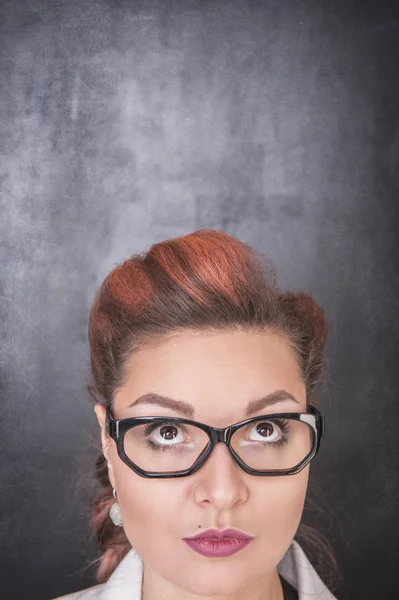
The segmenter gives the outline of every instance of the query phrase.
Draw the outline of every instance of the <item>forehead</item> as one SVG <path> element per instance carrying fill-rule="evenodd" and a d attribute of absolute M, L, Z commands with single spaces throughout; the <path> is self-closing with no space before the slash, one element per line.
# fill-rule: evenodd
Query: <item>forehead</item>
<path fill-rule="evenodd" d="M 150 392 L 170 397 L 190 404 L 194 407 L 196 420 L 219 421 L 240 419 L 249 400 L 262 397 L 274 391 L 284 389 L 294 396 L 300 404 L 299 406 L 288 400 L 285 407 L 296 412 L 306 409 L 306 392 L 294 351 L 286 337 L 275 333 L 236 330 L 211 333 L 185 331 L 133 353 L 127 365 L 127 383 L 116 393 L 114 406 L 119 418 L 161 413 L 159 408 L 147 406 L 128 407 L 135 399 Z M 266 412 L 279 412 L 284 409 L 285 402 L 272 407 Z"/>

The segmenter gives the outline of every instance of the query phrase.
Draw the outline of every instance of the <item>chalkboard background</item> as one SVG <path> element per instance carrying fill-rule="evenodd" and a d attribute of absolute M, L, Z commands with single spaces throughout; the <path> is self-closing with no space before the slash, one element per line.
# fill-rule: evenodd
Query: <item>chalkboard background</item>
<path fill-rule="evenodd" d="M 95 289 L 117 262 L 155 242 L 207 226 L 221 228 L 267 253 L 279 268 L 282 287 L 308 289 L 324 307 L 333 326 L 328 345 L 328 391 L 320 404 L 328 422 L 323 448 L 311 469 L 335 518 L 321 515 L 320 522 L 332 544 L 345 576 L 337 596 L 341 600 L 394 598 L 397 581 L 399 514 L 398 392 L 399 214 L 399 7 L 397 2 L 269 1 L 8 0 L 0 2 L 0 179 L 1 185 L 0 344 L 0 596 L 8 600 L 41 600 L 93 585 L 93 574 L 83 566 L 96 555 L 87 533 L 89 486 L 86 474 L 94 464 L 97 424 L 84 388 L 88 375 L 87 316 Z"/>

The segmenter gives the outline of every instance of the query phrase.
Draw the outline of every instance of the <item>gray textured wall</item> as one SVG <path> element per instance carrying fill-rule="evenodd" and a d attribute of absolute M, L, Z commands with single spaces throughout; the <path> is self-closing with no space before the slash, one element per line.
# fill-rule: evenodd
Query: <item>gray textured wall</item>
<path fill-rule="evenodd" d="M 398 249 L 399 133 L 399 10 L 393 3 L 261 1 L 66 1 L 14 0 L 0 2 L 0 166 L 1 172 L 0 383 L 0 579 L 1 597 L 10 600 L 47 598 L 92 584 L 91 576 L 81 568 L 93 551 L 86 529 L 88 489 L 83 480 L 94 459 L 91 437 L 97 437 L 97 425 L 83 388 L 87 375 L 87 315 L 95 288 L 117 262 L 155 242 L 205 226 L 222 228 L 270 255 L 279 268 L 283 287 L 308 289 L 325 308 L 334 325 L 328 347 L 330 391 L 321 405 L 328 422 L 323 450 L 314 463 L 314 477 L 324 489 L 340 525 L 328 532 L 345 575 L 339 600 L 389 597 L 397 580 L 398 534 L 398 370 L 397 366 L 399 267 Z"/>

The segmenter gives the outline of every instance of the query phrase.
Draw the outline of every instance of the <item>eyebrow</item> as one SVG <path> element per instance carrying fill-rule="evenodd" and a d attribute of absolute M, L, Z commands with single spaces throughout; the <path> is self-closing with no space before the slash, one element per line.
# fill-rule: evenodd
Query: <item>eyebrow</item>
<path fill-rule="evenodd" d="M 187 402 L 181 401 L 165 396 L 154 393 L 146 393 L 135 400 L 126 408 L 129 408 L 140 405 L 153 405 L 168 409 L 183 414 L 188 418 L 193 419 L 195 415 L 195 410 L 193 406 Z M 245 416 L 249 417 L 262 410 L 281 402 L 290 401 L 300 404 L 296 398 L 286 390 L 282 389 L 274 391 L 263 397 L 250 400 L 247 405 L 245 411 Z"/>

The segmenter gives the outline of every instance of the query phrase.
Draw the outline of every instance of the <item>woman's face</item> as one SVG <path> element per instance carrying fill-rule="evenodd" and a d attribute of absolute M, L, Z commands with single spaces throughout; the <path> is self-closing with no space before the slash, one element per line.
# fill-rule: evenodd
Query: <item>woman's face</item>
<path fill-rule="evenodd" d="M 125 532 L 131 544 L 142 558 L 149 578 L 160 580 L 166 585 L 204 596 L 229 595 L 251 589 L 264 578 L 271 578 L 294 537 L 302 515 L 308 480 L 309 465 L 296 475 L 267 477 L 248 475 L 234 461 L 226 445 L 220 443 L 215 446 L 207 461 L 197 472 L 187 477 L 171 479 L 145 479 L 136 474 L 119 458 L 115 443 L 104 434 L 104 408 L 97 403 L 95 410 L 102 429 L 103 450 L 107 460 L 110 480 L 117 493 Z M 116 419 L 140 416 L 166 416 L 185 417 L 179 411 L 153 404 L 129 405 L 141 396 L 150 392 L 190 404 L 195 412 L 191 419 L 217 427 L 225 427 L 245 419 L 246 404 L 278 390 L 285 390 L 297 400 L 286 399 L 271 406 L 260 408 L 253 416 L 278 412 L 306 412 L 306 392 L 293 351 L 286 338 L 270 333 L 234 331 L 213 334 L 185 332 L 174 338 L 166 339 L 157 346 L 141 350 L 133 355 L 129 364 L 129 378 L 125 386 L 116 393 L 113 411 Z M 232 556 L 212 558 L 202 556 L 187 546 L 183 539 L 211 529 L 235 528 L 254 537 L 250 544 Z"/>

